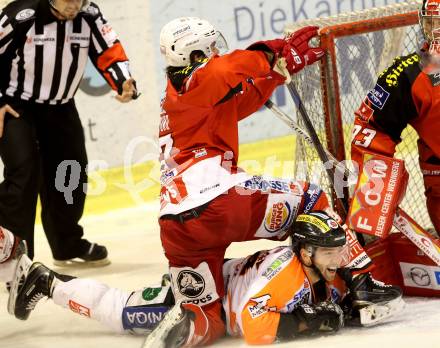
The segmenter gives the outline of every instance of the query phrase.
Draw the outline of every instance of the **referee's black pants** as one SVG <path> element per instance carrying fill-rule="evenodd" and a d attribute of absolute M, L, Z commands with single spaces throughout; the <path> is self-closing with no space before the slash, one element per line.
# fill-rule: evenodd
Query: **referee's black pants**
<path fill-rule="evenodd" d="M 0 224 L 28 242 L 30 257 L 34 256 L 34 227 L 38 194 L 40 194 L 42 210 L 41 217 L 44 230 L 55 260 L 65 260 L 79 256 L 88 250 L 90 243 L 83 238 L 83 229 L 78 223 L 83 213 L 85 198 L 85 186 L 87 182 L 86 166 L 88 162 L 86 153 L 84 133 L 74 101 L 61 105 L 45 105 L 23 101 L 7 100 L 9 104 L 21 115 L 17 119 L 8 114 L 5 120 L 3 136 L 0 140 L 0 156 L 4 165 L 4 180 L 0 185 Z M 67 171 L 60 170 L 56 179 L 57 167 L 65 160 L 73 161 L 80 170 L 78 186 L 69 181 L 75 179 L 72 173 L 76 171 L 69 165 Z M 64 191 L 69 187 L 77 187 L 71 192 L 73 200 L 66 202 Z"/>

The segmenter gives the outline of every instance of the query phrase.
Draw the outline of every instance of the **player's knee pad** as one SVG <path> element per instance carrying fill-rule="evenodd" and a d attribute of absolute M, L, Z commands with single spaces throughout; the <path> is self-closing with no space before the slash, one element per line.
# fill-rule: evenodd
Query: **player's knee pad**
<path fill-rule="evenodd" d="M 163 283 L 162 286 L 154 287 L 148 287 L 132 293 L 128 299 L 122 313 L 123 329 L 138 334 L 148 334 L 154 329 L 163 318 L 165 314 L 175 303 L 170 284 L 164 285 Z"/>
<path fill-rule="evenodd" d="M 196 268 L 188 267 L 170 267 L 170 271 L 173 293 L 177 302 L 189 302 L 199 306 L 207 305 L 218 300 L 219 296 L 216 289 L 216 283 L 207 263 L 202 261 Z"/>

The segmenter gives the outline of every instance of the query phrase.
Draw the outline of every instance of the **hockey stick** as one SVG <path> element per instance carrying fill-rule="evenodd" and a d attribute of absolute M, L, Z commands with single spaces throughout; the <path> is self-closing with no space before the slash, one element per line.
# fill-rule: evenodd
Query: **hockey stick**
<path fill-rule="evenodd" d="M 400 208 L 398 208 L 394 217 L 393 225 L 403 234 L 438 265 L 440 266 L 440 243 L 433 239 L 431 235 L 427 232 L 410 217 L 405 211 Z M 306 131 L 299 126 L 294 120 L 280 109 L 269 99 L 264 105 L 269 109 L 281 120 L 285 123 L 295 132 L 306 140 L 310 144 L 314 146 L 313 140 Z M 335 168 L 344 171 L 344 175 L 349 176 L 356 175 L 338 161 L 329 151 L 322 147 L 328 158 L 334 164 L 338 163 Z"/>
<path fill-rule="evenodd" d="M 313 143 L 313 145 L 317 151 L 321 161 L 325 164 L 329 162 L 330 158 L 334 159 L 333 155 L 329 156 L 329 151 L 326 151 L 321 142 L 311 121 L 307 111 L 297 90 L 295 86 L 292 81 L 287 84 L 287 88 L 295 104 L 304 123 L 308 133 Z M 344 200 L 337 195 L 336 196 L 340 204 L 340 206 L 346 216 L 348 212 L 348 205 L 346 200 Z M 330 169 L 325 166 L 328 176 L 334 190 L 336 189 L 334 181 L 333 173 Z M 361 244 L 364 245 L 364 240 L 363 236 L 358 234 Z M 336 160 L 336 163 L 340 162 Z"/>

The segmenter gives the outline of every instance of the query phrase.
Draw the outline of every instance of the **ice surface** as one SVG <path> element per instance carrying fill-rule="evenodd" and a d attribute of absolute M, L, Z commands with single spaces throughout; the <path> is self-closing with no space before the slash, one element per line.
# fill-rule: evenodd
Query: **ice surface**
<path fill-rule="evenodd" d="M 131 209 L 122 210 L 103 215 L 83 218 L 87 238 L 107 246 L 113 264 L 103 268 L 70 270 L 70 274 L 77 276 L 96 278 L 112 286 L 128 290 L 132 290 L 159 283 L 162 273 L 166 272 L 166 261 L 162 253 L 156 219 L 158 208 L 154 203 Z M 144 338 L 128 335 L 118 335 L 114 334 L 97 322 L 79 316 L 71 312 L 56 306 L 50 301 L 40 303 L 27 321 L 22 322 L 10 316 L 6 312 L 7 294 L 5 288 L 0 283 L 0 348 L 43 348 L 111 348 L 115 347 L 140 348 Z M 408 298 L 406 309 L 389 323 L 368 329 L 350 328 L 343 329 L 340 333 L 324 337 L 297 340 L 294 342 L 276 345 L 280 347 L 311 348 L 359 348 L 363 347 L 374 348 L 386 347 L 391 348 L 440 348 L 440 299 Z M 233 244 L 228 251 L 228 257 L 236 257 L 248 254 L 260 249 L 276 247 L 277 243 L 268 241 Z M 37 230 L 36 243 L 36 259 L 50 266 L 52 261 L 49 248 L 40 226 Z M 244 340 L 228 338 L 218 342 L 214 347 L 246 347 Z"/>

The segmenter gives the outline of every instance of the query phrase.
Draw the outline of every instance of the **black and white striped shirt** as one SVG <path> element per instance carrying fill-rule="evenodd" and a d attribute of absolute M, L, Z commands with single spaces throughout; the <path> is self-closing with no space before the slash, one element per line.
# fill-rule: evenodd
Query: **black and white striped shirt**
<path fill-rule="evenodd" d="M 74 20 L 64 21 L 58 20 L 51 12 L 48 0 L 19 0 L 11 3 L 0 12 L 0 107 L 4 102 L 4 95 L 15 98 L 39 103 L 60 104 L 65 103 L 73 98 L 82 78 L 86 65 L 88 57 L 115 91 L 121 92 L 123 82 L 130 77 L 128 60 L 115 32 L 104 18 L 96 4 L 91 3 L 84 8 Z"/>

